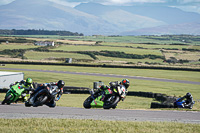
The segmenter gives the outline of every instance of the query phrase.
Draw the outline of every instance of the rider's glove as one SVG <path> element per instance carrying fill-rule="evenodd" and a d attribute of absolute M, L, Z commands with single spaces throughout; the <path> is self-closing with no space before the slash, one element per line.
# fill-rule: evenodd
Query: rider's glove
<path fill-rule="evenodd" d="M 23 80 L 20 81 L 21 84 L 25 84 L 25 81 Z"/>
<path fill-rule="evenodd" d="M 21 96 L 24 97 L 26 96 L 26 93 L 22 93 Z"/>

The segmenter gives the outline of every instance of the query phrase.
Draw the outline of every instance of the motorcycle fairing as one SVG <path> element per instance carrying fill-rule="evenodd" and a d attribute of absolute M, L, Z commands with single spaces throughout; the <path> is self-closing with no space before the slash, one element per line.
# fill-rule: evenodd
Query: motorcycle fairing
<path fill-rule="evenodd" d="M 102 100 L 103 96 L 102 98 L 102 95 L 98 97 L 91 102 L 91 107 L 94 107 L 99 108 L 103 107 L 104 102 Z"/>

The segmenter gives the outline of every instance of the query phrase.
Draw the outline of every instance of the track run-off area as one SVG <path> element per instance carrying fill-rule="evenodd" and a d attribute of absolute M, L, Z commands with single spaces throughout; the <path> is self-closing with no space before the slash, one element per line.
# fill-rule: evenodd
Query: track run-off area
<path fill-rule="evenodd" d="M 47 70 L 43 70 L 29 69 L 25 69 L 9 68 L 0 68 L 0 70 L 12 70 L 27 71 L 41 72 L 56 73 L 69 74 L 82 75 L 97 76 L 108 77 L 123 78 L 134 79 L 147 80 L 154 81 L 169 82 L 180 83 L 189 84 L 193 84 L 200 85 L 200 82 L 187 81 L 181 80 L 174 80 L 170 79 L 156 78 L 148 77 L 134 76 L 122 75 L 108 74 L 94 73 L 78 72 L 61 71 Z"/>

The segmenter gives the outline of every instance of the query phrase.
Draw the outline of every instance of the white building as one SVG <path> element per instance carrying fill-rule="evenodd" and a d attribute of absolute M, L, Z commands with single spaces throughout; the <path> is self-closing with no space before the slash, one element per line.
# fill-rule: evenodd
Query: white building
<path fill-rule="evenodd" d="M 22 72 L 10 72 L 0 71 L 0 89 L 7 88 L 9 88 L 9 85 L 12 83 L 16 83 L 14 82 L 18 81 L 24 80 L 24 73 Z"/>
<path fill-rule="evenodd" d="M 39 41 L 34 43 L 36 44 L 34 45 L 43 46 L 55 46 L 54 41 L 50 42 L 52 41 Z"/>

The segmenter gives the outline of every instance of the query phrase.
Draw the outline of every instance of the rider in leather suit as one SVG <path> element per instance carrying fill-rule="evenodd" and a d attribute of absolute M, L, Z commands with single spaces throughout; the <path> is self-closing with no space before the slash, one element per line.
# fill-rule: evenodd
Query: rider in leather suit
<path fill-rule="evenodd" d="M 97 97 L 100 92 L 104 91 L 109 90 L 110 94 L 111 93 L 113 92 L 113 88 L 114 90 L 117 86 L 122 85 L 124 85 L 126 89 L 126 93 L 127 92 L 129 91 L 127 90 L 130 84 L 129 80 L 128 79 L 123 79 L 120 83 L 119 81 L 115 82 L 110 82 L 109 85 L 111 86 L 103 85 L 95 92 L 93 96 L 96 97 Z"/>
<path fill-rule="evenodd" d="M 58 101 L 61 97 L 63 93 L 63 88 L 65 84 L 65 82 L 61 80 L 60 80 L 56 83 L 54 82 L 42 84 L 35 90 L 33 94 L 31 94 L 31 97 L 33 97 L 36 93 L 42 89 L 46 88 L 47 89 L 55 89 L 53 88 L 58 87 L 59 91 L 56 97 L 49 102 L 45 104 L 50 107 L 55 107 L 56 105 L 55 101 Z"/>
<path fill-rule="evenodd" d="M 185 108 L 187 108 L 192 109 L 195 102 L 194 103 L 193 96 L 190 94 L 192 93 L 186 93 L 186 95 L 180 98 L 178 101 L 181 101 L 185 99 L 184 109 Z"/>

